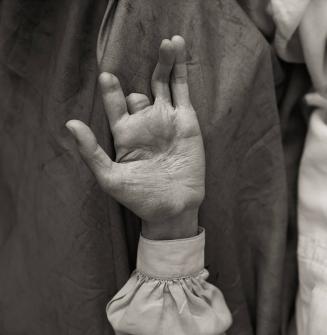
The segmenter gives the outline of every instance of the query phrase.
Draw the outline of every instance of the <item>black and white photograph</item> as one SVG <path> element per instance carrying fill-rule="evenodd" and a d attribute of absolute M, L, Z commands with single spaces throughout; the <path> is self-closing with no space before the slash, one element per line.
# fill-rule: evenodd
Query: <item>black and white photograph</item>
<path fill-rule="evenodd" d="M 0 0 L 0 335 L 327 335 L 327 0 Z"/>

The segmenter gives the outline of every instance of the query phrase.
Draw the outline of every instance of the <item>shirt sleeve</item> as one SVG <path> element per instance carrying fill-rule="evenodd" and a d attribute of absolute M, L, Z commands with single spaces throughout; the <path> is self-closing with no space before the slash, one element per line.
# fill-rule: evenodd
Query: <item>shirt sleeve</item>
<path fill-rule="evenodd" d="M 269 10 L 276 26 L 274 45 L 279 56 L 286 61 L 291 62 L 304 62 L 303 55 L 299 40 L 296 35 L 296 31 L 311 0 L 270 0 L 269 6 Z"/>
<path fill-rule="evenodd" d="M 298 243 L 299 285 L 296 308 L 296 318 L 298 335 L 319 335 L 326 334 L 327 324 L 327 209 L 327 111 L 323 110 L 316 110 L 311 117 L 304 150 L 300 167 L 299 182 L 298 221 L 299 238 Z"/>
<path fill-rule="evenodd" d="M 201 228 L 197 236 L 185 239 L 161 241 L 148 240 L 140 236 L 137 259 L 137 268 L 123 288 L 119 291 L 107 305 L 107 316 L 117 335 L 175 335 L 215 335 L 224 334 L 231 324 L 231 316 L 223 296 L 220 290 L 206 281 L 209 273 L 204 267 L 205 230 Z"/>

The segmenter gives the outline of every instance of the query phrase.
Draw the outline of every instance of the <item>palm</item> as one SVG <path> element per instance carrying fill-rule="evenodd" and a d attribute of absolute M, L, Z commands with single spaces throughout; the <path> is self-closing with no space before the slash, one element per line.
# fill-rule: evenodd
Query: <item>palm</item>
<path fill-rule="evenodd" d="M 122 120 L 121 124 L 117 124 L 117 136 L 115 137 L 116 161 L 124 164 L 116 165 L 117 172 L 125 186 L 123 191 L 116 195 L 117 200 L 122 203 L 144 219 L 148 221 L 154 221 L 156 217 L 164 218 L 176 214 L 187 207 L 200 203 L 204 194 L 204 153 L 201 133 L 195 113 L 192 109 L 179 108 L 175 109 L 163 101 L 156 101 L 156 103 L 133 115 L 128 115 L 126 119 Z"/>
<path fill-rule="evenodd" d="M 116 152 L 116 162 L 112 161 L 97 143 L 94 135 L 86 125 L 79 121 L 70 121 L 67 125 L 72 131 L 80 145 L 80 152 L 94 173 L 103 189 L 145 221 L 150 222 L 176 217 L 184 210 L 197 210 L 204 196 L 204 179 L 205 169 L 204 152 L 201 134 L 195 111 L 192 107 L 189 98 L 185 57 L 185 43 L 182 38 L 178 37 L 162 43 L 159 54 L 159 61 L 152 77 L 152 90 L 155 97 L 155 103 L 151 106 L 148 97 L 142 94 L 135 93 L 125 98 L 117 78 L 110 74 L 104 73 L 99 77 L 103 93 L 104 103 L 114 140 Z M 171 104 L 173 100 L 175 107 Z"/>

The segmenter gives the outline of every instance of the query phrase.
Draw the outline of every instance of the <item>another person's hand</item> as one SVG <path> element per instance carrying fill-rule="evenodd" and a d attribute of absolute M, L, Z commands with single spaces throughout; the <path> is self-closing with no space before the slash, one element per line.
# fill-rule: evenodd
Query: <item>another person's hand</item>
<path fill-rule="evenodd" d="M 314 85 L 315 90 L 321 95 L 327 98 L 327 49 L 326 45 L 327 41 L 327 0 L 311 0 L 306 10 L 299 27 L 299 31 L 305 60 Z"/>
<path fill-rule="evenodd" d="M 308 93 L 305 97 L 305 99 L 308 105 L 316 109 L 317 110 L 319 110 L 321 121 L 324 122 L 325 126 L 327 125 L 327 98 L 324 97 L 318 93 L 314 92 L 312 93 Z"/>
<path fill-rule="evenodd" d="M 99 79 L 103 94 L 104 104 L 114 141 L 116 153 L 116 162 L 112 161 L 98 144 L 95 136 L 88 126 L 77 120 L 70 120 L 66 125 L 76 139 L 81 155 L 94 174 L 103 190 L 131 210 L 143 220 L 142 233 L 149 238 L 178 238 L 191 236 L 197 234 L 197 218 L 198 210 L 204 196 L 205 161 L 203 143 L 197 116 L 190 102 L 187 75 L 185 44 L 183 37 L 176 36 L 169 40 L 163 40 L 159 52 L 159 59 L 152 78 L 152 90 L 155 100 L 153 106 L 146 95 L 134 93 L 125 98 L 118 79 L 113 74 L 102 73 Z"/>

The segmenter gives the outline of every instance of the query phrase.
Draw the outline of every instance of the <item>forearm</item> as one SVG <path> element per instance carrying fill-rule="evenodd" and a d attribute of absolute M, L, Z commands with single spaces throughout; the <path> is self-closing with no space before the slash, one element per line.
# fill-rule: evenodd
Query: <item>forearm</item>
<path fill-rule="evenodd" d="M 150 222 L 142 221 L 142 235 L 146 238 L 152 240 L 171 240 L 184 238 L 188 238 L 196 235 L 198 231 L 198 208 L 193 208 L 187 210 L 176 216 L 171 217 L 168 219 L 163 221 L 159 220 L 155 222 Z"/>

